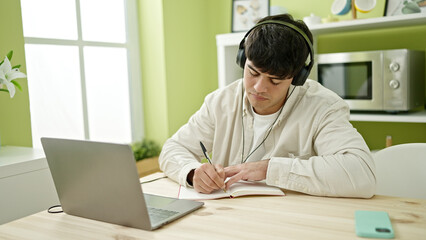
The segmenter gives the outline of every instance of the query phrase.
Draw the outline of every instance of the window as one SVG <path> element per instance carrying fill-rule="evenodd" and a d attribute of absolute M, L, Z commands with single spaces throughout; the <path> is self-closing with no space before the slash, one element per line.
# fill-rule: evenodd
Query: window
<path fill-rule="evenodd" d="M 30 104 L 33 147 L 41 148 L 40 137 L 53 137 L 129 143 L 141 139 L 143 135 L 142 105 L 138 55 L 136 0 L 21 0 Z"/>

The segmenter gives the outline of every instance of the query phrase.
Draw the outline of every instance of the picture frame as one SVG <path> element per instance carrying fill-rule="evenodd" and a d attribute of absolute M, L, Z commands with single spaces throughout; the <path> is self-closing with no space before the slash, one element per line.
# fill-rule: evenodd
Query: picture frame
<path fill-rule="evenodd" d="M 253 27 L 260 19 L 264 17 L 269 16 L 270 12 L 270 0 L 232 0 L 232 26 L 231 28 L 232 32 L 243 32 L 247 31 Z"/>
<path fill-rule="evenodd" d="M 426 14 L 426 0 L 386 0 L 385 7 L 384 16 L 394 16 L 410 14 L 415 13 L 421 13 Z"/>

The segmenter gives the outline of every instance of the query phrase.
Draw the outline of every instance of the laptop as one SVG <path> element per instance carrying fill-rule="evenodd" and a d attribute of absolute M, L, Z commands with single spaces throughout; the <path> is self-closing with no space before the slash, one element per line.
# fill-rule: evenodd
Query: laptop
<path fill-rule="evenodd" d="M 203 206 L 202 202 L 165 197 L 148 194 L 144 194 L 140 183 L 132 150 L 129 145 L 89 141 L 51 138 L 40 138 L 63 211 L 68 214 L 85 218 L 146 230 L 154 230 Z"/>

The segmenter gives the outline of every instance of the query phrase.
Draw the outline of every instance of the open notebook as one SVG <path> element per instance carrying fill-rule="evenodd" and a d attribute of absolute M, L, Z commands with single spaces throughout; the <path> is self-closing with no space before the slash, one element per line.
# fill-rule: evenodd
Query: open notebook
<path fill-rule="evenodd" d="M 266 195 L 285 196 L 284 192 L 279 188 L 271 186 L 269 186 L 262 182 L 240 181 L 231 186 L 230 189 L 225 192 L 222 190 L 217 190 L 209 194 L 198 193 L 197 191 L 192 188 L 187 188 L 183 186 L 180 186 L 179 194 L 178 198 L 181 199 L 202 200 L 213 199 L 226 198 L 230 197 L 232 198 L 241 196 L 254 195 Z"/>

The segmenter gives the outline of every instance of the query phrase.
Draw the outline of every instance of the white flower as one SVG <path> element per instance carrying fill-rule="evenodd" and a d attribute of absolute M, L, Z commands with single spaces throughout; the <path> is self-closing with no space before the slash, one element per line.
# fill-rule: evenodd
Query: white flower
<path fill-rule="evenodd" d="M 0 85 L 4 84 L 8 90 L 11 98 L 13 97 L 16 91 L 15 86 L 12 82 L 12 80 L 19 78 L 25 78 L 26 76 L 24 73 L 20 72 L 18 68 L 13 69 L 9 60 L 6 56 L 3 63 L 3 64 L 0 65 Z"/>

